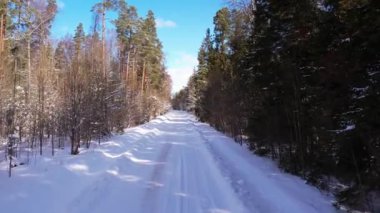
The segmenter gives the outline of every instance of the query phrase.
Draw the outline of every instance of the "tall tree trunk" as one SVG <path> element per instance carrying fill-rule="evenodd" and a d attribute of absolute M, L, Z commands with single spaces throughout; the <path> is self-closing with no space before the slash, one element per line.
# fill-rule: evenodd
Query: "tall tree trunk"
<path fill-rule="evenodd" d="M 106 17 L 105 8 L 105 0 L 103 2 L 102 20 L 102 69 L 104 77 L 107 78 L 106 71 L 106 58 L 105 54 L 106 48 L 106 41 L 105 37 L 106 27 L 105 15 Z"/>
<path fill-rule="evenodd" d="M 31 39 L 28 35 L 27 42 L 27 89 L 26 102 L 29 103 L 30 92 L 31 84 Z"/>
<path fill-rule="evenodd" d="M 130 55 L 130 51 L 128 51 L 127 57 L 126 72 L 126 76 L 125 83 L 126 81 L 126 86 L 130 86 L 128 85 L 129 83 L 129 69 Z"/>
<path fill-rule="evenodd" d="M 103 93 L 103 99 L 104 115 L 105 129 L 107 133 L 109 132 L 109 128 L 108 107 L 108 102 L 107 98 L 108 90 L 108 77 L 106 67 L 106 20 L 106 0 L 103 0 L 102 17 L 102 66 L 105 83 Z"/>
<path fill-rule="evenodd" d="M 136 58 L 135 56 L 132 62 L 132 92 L 135 91 L 136 83 L 136 79 L 135 81 L 136 75 L 135 66 L 136 62 Z"/>
<path fill-rule="evenodd" d="M 146 62 L 144 61 L 143 65 L 143 69 L 141 83 L 141 94 L 145 93 L 144 92 L 145 79 L 146 75 Z"/>
<path fill-rule="evenodd" d="M 4 46 L 5 46 L 4 44 L 6 28 L 6 11 L 5 11 L 1 14 L 0 15 L 0 55 L 4 50 Z"/>
<path fill-rule="evenodd" d="M 118 63 L 119 69 L 119 78 L 121 79 L 123 78 L 124 70 L 124 62 L 123 64 L 124 58 L 124 53 L 123 51 L 119 51 L 119 65 Z M 120 46 L 122 45 L 120 44 L 119 44 Z"/>
<path fill-rule="evenodd" d="M 2 109 L 2 99 L 1 94 L 3 83 L 3 76 L 5 72 L 4 73 L 5 61 L 4 46 L 5 32 L 5 15 L 3 15 L 7 12 L 3 11 L 4 12 L 0 13 L 0 109 Z M 0 121 L 0 138 L 4 133 L 3 124 L 1 118 Z M 1 110 L 0 113 L 1 115 Z"/>

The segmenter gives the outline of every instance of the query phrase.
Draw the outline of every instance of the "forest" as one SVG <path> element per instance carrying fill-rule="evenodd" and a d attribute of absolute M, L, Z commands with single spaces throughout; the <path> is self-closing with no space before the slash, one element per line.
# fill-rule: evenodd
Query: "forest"
<path fill-rule="evenodd" d="M 380 183 L 380 0 L 227 0 L 228 6 L 218 10 L 213 19 L 213 27 L 207 29 L 198 53 L 198 64 L 184 89 L 171 96 L 172 82 L 166 67 L 163 45 L 158 36 L 155 15 L 150 9 L 144 16 L 138 15 L 137 8 L 122 0 L 100 0 L 90 8 L 92 16 L 90 29 L 85 29 L 84 24 L 78 22 L 75 31 L 59 39 L 51 37 L 52 26 L 59 11 L 57 0 L 0 0 L 0 163 L 6 161 L 9 169 L 7 176 L 12 176 L 12 169 L 28 163 L 33 156 L 53 155 L 68 146 L 70 155 L 80 158 L 81 151 L 96 145 L 128 128 L 143 124 L 173 108 L 193 113 L 200 121 L 209 124 L 255 154 L 272 159 L 283 171 L 299 176 L 307 183 L 334 194 L 337 199 L 335 205 L 361 211 L 374 212 L 379 209 Z M 145 131 L 156 128 L 155 139 L 136 134 L 147 144 L 146 150 L 156 147 L 162 158 L 168 157 L 171 149 L 177 150 L 172 167 L 190 153 L 208 161 L 204 166 L 212 166 L 214 177 L 224 183 L 209 147 L 225 151 L 218 154 L 225 157 L 236 150 L 225 150 L 237 144 L 218 146 L 207 133 L 207 127 L 192 120 L 192 115 L 176 111 L 161 119 L 164 124 L 145 127 Z M 159 174 L 166 168 L 157 164 L 152 171 Z M 130 144 L 126 135 L 124 141 L 116 143 L 120 148 Z M 193 147 L 185 152 L 177 141 Z M 215 187 L 208 179 L 202 178 L 204 185 Z M 209 171 L 194 164 L 192 170 Z M 226 183 L 225 192 L 234 192 Z M 231 170 L 236 170 L 240 165 L 229 165 Z M 187 167 L 180 165 L 183 177 Z M 191 151 L 201 147 L 201 153 Z M 28 160 L 19 162 L 20 156 Z M 246 158 L 235 163 L 245 163 Z M 213 132 L 215 138 L 221 138 Z"/>
<path fill-rule="evenodd" d="M 136 7 L 128 5 L 124 0 L 116 1 L 101 1 L 93 6 L 92 11 L 93 17 L 91 29 L 87 30 L 79 22 L 73 36 L 68 35 L 60 40 L 53 40 L 50 36 L 52 24 L 58 11 L 57 0 L 24 1 L 20 0 L 1 0 L 0 7 L 0 148 L 7 151 L 10 161 L 10 173 L 13 166 L 12 158 L 22 154 L 29 156 L 37 152 L 42 156 L 45 145 L 50 145 L 53 156 L 55 148 L 64 147 L 66 142 L 71 146 L 71 154 L 78 155 L 80 147 L 89 147 L 92 141 L 98 141 L 114 132 L 122 132 L 124 128 L 139 125 L 168 110 L 170 103 L 171 80 L 165 69 L 162 45 L 157 35 L 154 14 L 150 10 L 145 18 L 138 16 Z M 109 22 L 107 17 L 111 12 L 117 14 L 117 18 Z"/>
<path fill-rule="evenodd" d="M 220 9 L 214 17 L 214 28 L 207 30 L 198 54 L 199 64 L 185 88 L 176 94 L 172 102 L 175 109 L 186 110 L 194 113 L 201 121 L 209 123 L 217 129 L 235 138 L 236 142 L 247 144 L 254 153 L 275 159 L 283 170 L 300 176 L 309 183 L 325 190 L 333 191 L 339 202 L 363 211 L 374 211 L 380 188 L 380 12 L 380 0 L 294 0 L 288 1 L 254 0 L 252 1 L 232 1 L 231 7 Z M 348 187 L 339 187 L 338 183 L 343 183 Z"/>

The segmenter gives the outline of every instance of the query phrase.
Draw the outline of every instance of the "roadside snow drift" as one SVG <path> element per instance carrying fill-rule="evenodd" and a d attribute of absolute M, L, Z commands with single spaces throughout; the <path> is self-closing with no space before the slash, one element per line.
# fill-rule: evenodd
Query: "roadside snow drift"
<path fill-rule="evenodd" d="M 34 157 L 30 165 L 13 168 L 13 178 L 7 178 L 7 162 L 0 163 L 0 202 L 1 212 L 24 213 L 24 212 L 53 213 L 155 212 L 160 213 L 185 212 L 193 213 L 208 212 L 222 213 L 233 212 L 261 212 L 265 213 L 278 212 L 300 213 L 327 212 L 335 212 L 330 200 L 316 189 L 306 184 L 299 178 L 283 173 L 269 160 L 252 155 L 249 151 L 235 143 L 229 138 L 205 124 L 197 122 L 193 116 L 184 112 L 173 111 L 144 125 L 126 130 L 125 134 L 116 136 L 96 147 L 81 151 L 80 156 L 69 156 L 67 150 L 58 151 L 55 157 Z"/>

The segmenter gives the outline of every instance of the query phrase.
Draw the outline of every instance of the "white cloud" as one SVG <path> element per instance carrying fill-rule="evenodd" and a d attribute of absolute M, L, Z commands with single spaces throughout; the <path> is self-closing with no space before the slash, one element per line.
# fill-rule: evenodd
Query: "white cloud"
<path fill-rule="evenodd" d="M 158 28 L 173 28 L 177 26 L 177 25 L 174 21 L 170 20 L 166 20 L 159 18 L 156 19 L 156 24 Z"/>
<path fill-rule="evenodd" d="M 64 2 L 62 0 L 58 0 L 57 3 L 58 9 L 60 9 L 60 10 L 64 8 L 65 6 Z"/>
<path fill-rule="evenodd" d="M 182 52 L 176 54 L 176 58 L 174 61 L 173 65 L 168 67 L 168 72 L 171 76 L 173 84 L 172 87 L 172 92 L 177 92 L 186 86 L 190 77 L 193 73 L 194 69 L 198 64 L 197 57 L 187 53 Z"/>

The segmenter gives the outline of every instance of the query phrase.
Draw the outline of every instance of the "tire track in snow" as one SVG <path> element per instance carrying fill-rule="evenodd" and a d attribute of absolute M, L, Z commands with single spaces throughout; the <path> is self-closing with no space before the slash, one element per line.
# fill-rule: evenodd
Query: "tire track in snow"
<path fill-rule="evenodd" d="M 184 184 L 186 180 L 184 179 L 186 178 L 184 166 L 183 160 L 184 162 L 183 156 L 183 152 L 181 149 L 180 164 L 179 163 L 181 178 L 179 181 L 180 181 L 180 193 L 186 194 L 185 193 L 185 189 Z M 184 200 L 182 196 L 180 196 L 180 201 L 179 206 L 180 212 L 184 212 Z"/>
<path fill-rule="evenodd" d="M 156 161 L 157 163 L 154 167 L 152 174 L 149 181 L 147 182 L 148 186 L 145 192 L 143 197 L 144 197 L 141 209 L 145 212 L 152 212 L 156 209 L 158 198 L 159 200 L 158 193 L 159 191 L 163 185 L 161 182 L 162 182 L 163 176 L 165 169 L 165 167 L 172 145 L 171 143 L 165 143 L 162 148 L 160 153 Z M 151 203 L 144 203 L 144 201 L 151 201 Z"/>
<path fill-rule="evenodd" d="M 250 209 L 251 212 L 257 212 L 257 206 L 254 205 L 251 201 L 255 199 L 255 197 L 249 190 L 249 188 L 244 181 L 237 176 L 233 174 L 232 175 L 231 165 L 227 166 L 225 161 L 222 157 L 221 155 L 218 155 L 211 145 L 209 140 L 194 122 L 192 124 L 194 129 L 198 134 L 204 143 L 207 150 L 207 151 L 210 155 L 214 159 L 215 163 L 221 172 L 224 177 L 224 178 L 231 186 L 238 197 L 239 197 L 243 204 L 246 208 Z M 268 206 L 270 206 L 270 203 L 267 203 Z"/>

